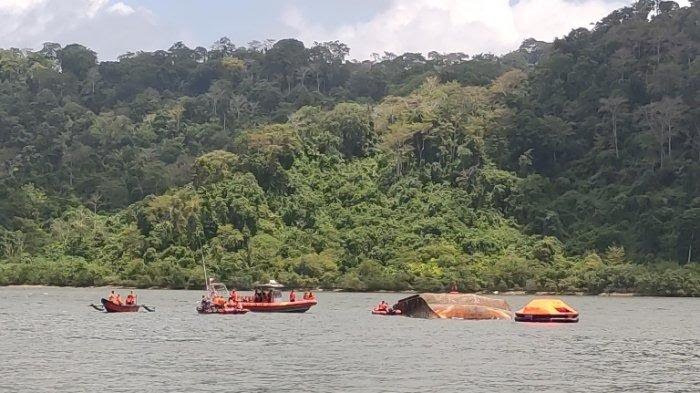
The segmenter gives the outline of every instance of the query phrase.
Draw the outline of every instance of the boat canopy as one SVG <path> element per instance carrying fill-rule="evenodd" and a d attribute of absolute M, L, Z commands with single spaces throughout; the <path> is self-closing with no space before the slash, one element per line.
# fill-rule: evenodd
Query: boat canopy
<path fill-rule="evenodd" d="M 490 298 L 473 294 L 462 294 L 424 293 L 415 295 L 399 300 L 394 307 L 402 312 L 403 315 L 420 318 L 467 319 L 500 319 L 511 320 L 513 317 L 509 304 L 503 300 Z"/>
<path fill-rule="evenodd" d="M 517 313 L 532 315 L 555 315 L 572 313 L 576 313 L 578 312 L 560 299 L 534 299 L 521 309 Z"/>

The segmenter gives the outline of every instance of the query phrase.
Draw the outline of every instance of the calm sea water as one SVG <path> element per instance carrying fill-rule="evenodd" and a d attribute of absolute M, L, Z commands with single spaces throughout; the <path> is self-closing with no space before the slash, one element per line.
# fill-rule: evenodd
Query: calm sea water
<path fill-rule="evenodd" d="M 319 305 L 305 314 L 197 315 L 194 306 L 202 293 L 195 291 L 139 290 L 140 302 L 158 307 L 155 313 L 103 314 L 88 307 L 107 292 L 103 289 L 37 288 L 0 288 L 0 392 L 396 392 L 468 391 L 473 392 L 700 392 L 700 299 L 563 297 L 582 314 L 580 323 L 553 325 L 490 321 L 428 320 L 370 315 L 369 308 L 382 299 L 392 302 L 406 295 L 399 294 L 369 294 L 319 293 Z M 513 309 L 521 308 L 531 297 L 505 296 Z"/>

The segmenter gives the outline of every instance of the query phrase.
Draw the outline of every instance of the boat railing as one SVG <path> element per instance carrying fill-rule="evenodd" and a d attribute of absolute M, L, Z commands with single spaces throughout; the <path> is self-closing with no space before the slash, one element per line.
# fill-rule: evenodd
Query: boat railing
<path fill-rule="evenodd" d="M 227 297 L 229 296 L 229 292 L 225 284 L 217 282 L 212 282 L 207 285 L 207 292 L 210 296 L 215 294 L 223 297 Z"/>

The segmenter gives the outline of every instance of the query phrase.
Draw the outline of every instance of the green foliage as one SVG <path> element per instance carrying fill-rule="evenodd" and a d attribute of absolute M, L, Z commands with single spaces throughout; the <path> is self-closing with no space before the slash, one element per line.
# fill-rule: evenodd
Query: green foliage
<path fill-rule="evenodd" d="M 644 1 L 604 17 L 591 32 L 582 28 L 551 44 L 527 39 L 519 50 L 504 56 L 429 53 L 385 54 L 365 63 L 345 61 L 349 48 L 336 40 L 307 47 L 295 39 L 251 43 L 249 48 L 238 48 L 224 37 L 209 50 L 176 43 L 169 50 L 123 55 L 118 62 L 96 62 L 96 54 L 75 43 L 64 48 L 48 42 L 40 52 L 0 50 L 0 261 L 0 284 L 115 285 L 200 288 L 205 277 L 201 265 L 233 287 L 243 288 L 272 277 L 298 288 L 319 287 L 355 290 L 444 290 L 455 284 L 463 291 L 510 290 L 598 293 L 619 292 L 684 296 L 700 296 L 700 152 L 697 41 L 698 4 L 680 9 L 664 3 L 651 19 Z"/>

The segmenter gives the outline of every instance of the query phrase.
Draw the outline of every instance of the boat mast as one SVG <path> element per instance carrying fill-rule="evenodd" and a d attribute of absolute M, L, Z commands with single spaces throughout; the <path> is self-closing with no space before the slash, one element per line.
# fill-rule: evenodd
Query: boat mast
<path fill-rule="evenodd" d="M 207 276 L 207 272 L 202 248 L 200 246 L 200 256 L 203 268 L 204 275 L 205 281 L 205 289 L 208 293 L 209 289 L 209 281 Z"/>

